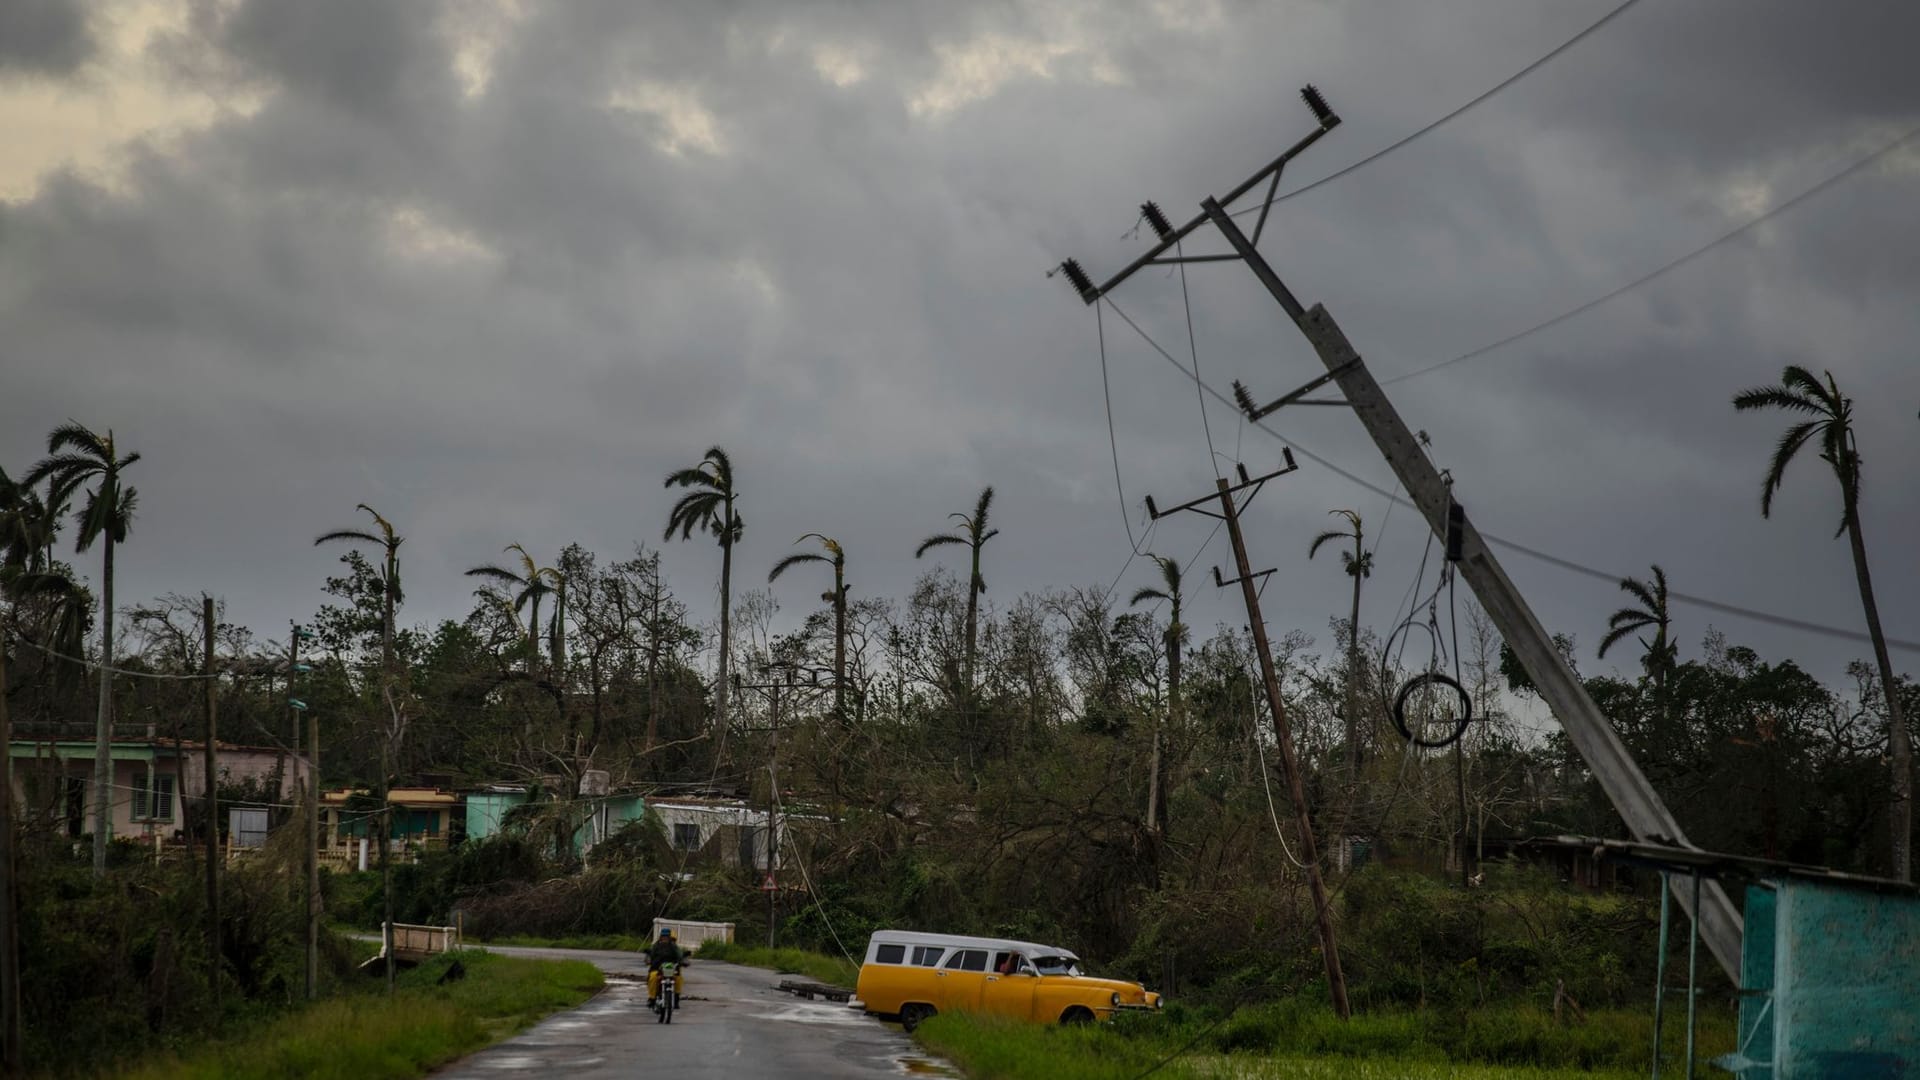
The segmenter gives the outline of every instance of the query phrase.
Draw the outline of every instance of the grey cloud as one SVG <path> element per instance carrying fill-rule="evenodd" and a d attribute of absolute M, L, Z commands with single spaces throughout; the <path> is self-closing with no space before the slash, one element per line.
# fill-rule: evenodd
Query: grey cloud
<path fill-rule="evenodd" d="M 447 11 L 423 4 L 328 10 L 253 0 L 181 43 L 181 78 L 249 81 L 264 104 L 140 159 L 123 191 L 58 178 L 31 201 L 0 207 L 0 311 L 8 321 L 0 461 L 29 459 L 49 418 L 111 423 L 144 452 L 144 516 L 125 554 L 127 594 L 213 587 L 262 628 L 312 608 L 332 558 L 309 541 L 372 501 L 410 533 L 410 619 L 459 614 L 469 591 L 457 571 L 517 540 L 547 550 L 574 538 L 609 554 L 657 539 L 667 501 L 659 478 L 717 441 L 733 450 L 750 502 L 744 563 L 771 562 L 798 533 L 823 528 L 848 543 L 860 593 L 900 595 L 918 571 L 912 543 L 993 482 L 1005 531 L 990 574 L 997 603 L 1036 587 L 1108 584 L 1128 555 L 1120 514 L 1212 485 L 1193 389 L 1110 316 L 1106 325 L 1126 507 L 1115 498 L 1092 315 L 1043 270 L 1068 254 L 1111 271 L 1141 246 L 1122 235 L 1146 196 L 1184 217 L 1307 129 L 1297 84 L 1322 83 L 1348 122 L 1296 166 L 1292 184 L 1323 174 L 1426 122 L 1598 17 L 1509 0 L 1443 12 L 1432 5 L 1221 5 L 1222 19 L 1054 5 L 568 5 L 534 8 L 501 42 L 485 92 L 466 99 L 453 75 Z M 1858 618 L 1815 462 L 1794 478 L 1792 511 L 1762 523 L 1753 500 L 1773 422 L 1731 415 L 1726 396 L 1792 360 L 1833 366 L 1871 403 L 1869 543 L 1920 526 L 1920 496 L 1897 476 L 1920 450 L 1911 416 L 1916 316 L 1900 298 L 1914 175 L 1888 169 L 1646 289 L 1499 353 L 1393 390 L 1489 530 L 1624 573 L 1659 560 L 1682 588 L 1850 625 Z M 1609 288 L 1734 221 L 1713 196 L 1745 176 L 1814 168 L 1846 139 L 1920 110 L 1920 87 L 1882 63 L 1880 4 L 1837 4 L 1802 64 L 1781 64 L 1805 25 L 1789 10 L 1716 0 L 1683 17 L 1645 4 L 1458 124 L 1275 211 L 1268 249 L 1303 297 L 1328 303 L 1382 375 L 1452 354 Z M 1425 544 L 1414 517 L 1309 465 L 1264 495 L 1249 526 L 1257 561 L 1285 568 L 1268 596 L 1274 623 L 1318 634 L 1344 602 L 1339 572 L 1300 559 L 1329 507 L 1358 506 L 1384 539 L 1366 619 L 1387 623 Z M 1278 393 L 1318 373 L 1317 361 L 1241 268 L 1213 265 L 1190 275 L 1200 356 L 1209 380 Z M 913 117 L 906 102 L 973 36 L 1035 37 L 1068 26 L 1081 50 L 938 117 Z M 1548 624 L 1591 640 L 1616 599 L 1604 585 L 1513 562 Z M 607 104 L 640 83 L 686 91 L 713 116 L 722 151 L 662 148 L 663 118 Z M 1389 477 L 1351 417 L 1323 408 L 1281 413 L 1280 430 L 1377 482 Z M 1177 277 L 1141 275 L 1119 299 L 1176 356 L 1187 351 Z M 1729 624 L 1736 637 L 1834 672 L 1853 647 Z M 667 566 L 684 597 L 706 605 L 716 558 L 707 545 L 671 544 Z M 1278 459 L 1278 446 L 1210 404 L 1215 445 L 1253 466 Z M 1891 633 L 1920 600 L 1920 583 L 1890 562 L 1880 576 Z M 813 68 L 822 44 L 860 56 L 865 78 L 838 88 Z M 1186 558 L 1211 523 L 1166 522 L 1153 548 Z M 1204 590 L 1193 621 L 1240 623 L 1231 598 Z M 409 227 L 450 247 L 409 252 Z M 1712 27 L 1745 18 L 1752 25 L 1717 43 Z M 788 616 L 814 602 L 795 585 Z"/>
<path fill-rule="evenodd" d="M 84 5 L 78 0 L 9 0 L 8 4 L 0 5 L 0 77 L 10 72 L 57 76 L 69 75 L 94 54 L 96 45 Z"/>

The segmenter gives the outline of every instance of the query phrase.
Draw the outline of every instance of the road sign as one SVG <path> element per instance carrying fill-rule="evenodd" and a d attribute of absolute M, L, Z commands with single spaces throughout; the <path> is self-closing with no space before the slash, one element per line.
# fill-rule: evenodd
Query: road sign
<path fill-rule="evenodd" d="M 778 887 L 775 877 L 772 873 L 768 873 L 764 876 L 761 888 L 762 891 L 771 892 L 777 891 Z"/>

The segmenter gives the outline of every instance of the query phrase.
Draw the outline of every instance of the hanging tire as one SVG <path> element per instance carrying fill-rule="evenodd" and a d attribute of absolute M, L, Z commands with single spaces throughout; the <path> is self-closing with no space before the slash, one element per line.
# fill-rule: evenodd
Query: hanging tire
<path fill-rule="evenodd" d="M 1471 696 L 1458 681 L 1443 673 L 1430 671 L 1415 676 L 1402 686 L 1392 706 L 1392 718 L 1394 726 L 1406 741 L 1423 748 L 1434 749 L 1450 746 L 1463 736 L 1473 718 L 1473 704 Z M 1418 690 L 1430 684 L 1451 689 L 1459 702 L 1459 711 L 1442 729 L 1442 736 L 1437 739 L 1427 737 L 1426 727 L 1422 724 L 1420 733 L 1416 734 L 1407 717 L 1408 699 Z"/>

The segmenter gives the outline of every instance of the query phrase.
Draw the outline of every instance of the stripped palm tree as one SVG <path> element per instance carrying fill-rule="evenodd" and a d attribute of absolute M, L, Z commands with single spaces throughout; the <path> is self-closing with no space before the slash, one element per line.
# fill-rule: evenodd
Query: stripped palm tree
<path fill-rule="evenodd" d="M 697 530 L 713 534 L 722 550 L 718 668 L 714 691 L 715 699 L 714 735 L 716 761 L 724 754 L 729 721 L 730 627 L 730 595 L 732 551 L 743 535 L 743 520 L 735 507 L 738 495 L 730 459 L 722 447 L 712 446 L 697 465 L 668 474 L 664 486 L 690 489 L 673 506 L 663 538 L 671 540 L 677 530 L 685 541 Z"/>
<path fill-rule="evenodd" d="M 1168 727 L 1177 732 L 1182 730 L 1184 714 L 1181 684 L 1183 646 L 1187 639 L 1188 629 L 1181 618 L 1184 598 L 1181 567 L 1174 559 L 1158 555 L 1151 555 L 1161 572 L 1162 584 L 1160 588 L 1144 587 L 1136 591 L 1130 599 L 1130 607 L 1149 601 L 1164 602 L 1170 604 L 1170 616 L 1164 639 L 1168 661 L 1169 689 Z M 1161 832 L 1162 777 L 1162 731 L 1156 722 L 1151 746 L 1147 828 L 1153 832 Z"/>
<path fill-rule="evenodd" d="M 566 612 L 566 576 L 558 567 L 540 567 L 521 544 L 509 544 L 503 551 L 518 554 L 520 567 L 518 571 L 494 565 L 484 565 L 467 569 L 466 576 L 482 578 L 505 589 L 505 597 L 484 590 L 482 595 L 493 596 L 517 624 L 521 611 L 528 611 L 529 619 L 525 627 L 530 669 L 542 653 L 540 613 L 543 597 L 555 596 L 555 608 L 547 634 L 548 662 L 556 680 L 560 677 L 564 659 L 564 623 Z"/>
<path fill-rule="evenodd" d="M 948 516 L 959 521 L 952 532 L 934 534 L 924 539 L 915 551 L 916 559 L 924 556 L 928 551 L 940 546 L 964 546 L 970 548 L 971 566 L 967 600 L 964 651 L 963 689 L 965 698 L 970 701 L 973 693 L 977 646 L 978 597 L 987 589 L 981 571 L 981 552 L 986 542 L 998 535 L 999 529 L 989 527 L 989 518 L 994 489 L 989 485 L 981 492 L 971 515 L 956 512 Z"/>
<path fill-rule="evenodd" d="M 382 600 L 381 655 L 381 696 L 391 713 L 396 679 L 395 652 L 395 610 L 403 601 L 397 553 L 404 540 L 389 521 L 365 503 L 356 507 L 372 516 L 377 531 L 339 530 L 316 537 L 315 546 L 332 542 L 376 546 L 384 558 L 376 572 Z M 381 754 L 378 793 L 381 821 L 377 836 L 377 854 L 382 879 L 385 974 L 389 996 L 395 991 L 396 970 L 390 936 L 394 913 L 390 849 L 391 823 L 392 743 L 398 732 L 391 726 L 379 741 Z"/>
<path fill-rule="evenodd" d="M 850 586 L 845 582 L 845 551 L 836 540 L 817 533 L 808 533 L 796 540 L 796 545 L 809 539 L 818 540 L 825 553 L 803 552 L 788 555 L 773 566 L 768 577 L 769 584 L 792 566 L 810 562 L 829 563 L 834 571 L 834 586 L 831 592 L 822 594 L 822 600 L 832 604 L 835 618 L 834 673 L 834 712 L 836 721 L 843 724 L 846 720 L 845 705 L 847 621 L 847 597 Z"/>
<path fill-rule="evenodd" d="M 89 483 L 95 483 L 77 517 L 76 552 L 85 552 L 97 541 L 102 542 L 100 679 L 96 723 L 93 873 L 104 877 L 111 822 L 112 768 L 111 754 L 114 554 L 117 546 L 125 542 L 137 504 L 137 490 L 122 483 L 121 472 L 141 458 L 137 452 L 121 454 L 110 428 L 103 436 L 71 421 L 53 430 L 48 437 L 48 457 L 35 464 L 19 482 L 30 489 L 44 482 L 49 485 L 43 506 L 49 509 L 66 505 L 72 494 Z"/>
<path fill-rule="evenodd" d="M 1340 508 L 1327 513 L 1346 518 L 1350 528 L 1324 531 L 1313 539 L 1309 549 L 1310 560 L 1325 543 L 1351 538 L 1354 550 L 1341 552 L 1344 571 L 1352 578 L 1352 594 L 1347 645 L 1346 758 L 1350 767 L 1359 763 L 1359 681 L 1361 668 L 1359 661 L 1358 624 L 1363 580 L 1370 576 L 1373 554 L 1365 549 L 1362 519 L 1357 512 Z"/>
<path fill-rule="evenodd" d="M 1874 597 L 1859 512 L 1861 489 L 1861 459 L 1852 425 L 1852 400 L 1842 395 L 1830 371 L 1823 382 L 1802 366 L 1787 365 L 1779 384 L 1745 390 L 1731 399 L 1736 411 L 1775 409 L 1807 418 L 1793 424 L 1777 442 L 1762 488 L 1762 517 L 1770 517 L 1772 503 L 1790 463 L 1805 445 L 1818 441 L 1818 457 L 1829 465 L 1840 487 L 1843 511 L 1836 535 L 1847 534 L 1866 622 L 1879 671 L 1887 715 L 1893 791 L 1890 811 L 1891 871 L 1898 880 L 1910 881 L 1912 833 L 1912 764 L 1909 734 L 1903 716 L 1899 685 L 1894 673 Z"/>
<path fill-rule="evenodd" d="M 1677 657 L 1677 646 L 1670 637 L 1672 623 L 1669 611 L 1667 579 L 1663 569 L 1655 563 L 1651 582 L 1629 577 L 1622 579 L 1618 587 L 1639 602 L 1640 607 L 1624 607 L 1614 612 L 1608 619 L 1609 630 L 1599 644 L 1598 655 L 1603 658 L 1611 647 L 1630 635 L 1651 627 L 1654 631 L 1653 640 L 1640 639 L 1645 650 L 1644 666 L 1654 683 L 1656 697 L 1664 701 L 1667 683 Z"/>

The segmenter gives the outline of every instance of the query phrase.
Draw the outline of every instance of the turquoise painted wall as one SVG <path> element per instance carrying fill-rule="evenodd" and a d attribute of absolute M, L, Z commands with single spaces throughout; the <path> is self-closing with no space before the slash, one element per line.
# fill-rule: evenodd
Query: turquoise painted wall
<path fill-rule="evenodd" d="M 1740 1071 L 1744 1080 L 1920 1080 L 1920 896 L 1788 878 L 1770 881 L 1749 891 L 1744 936 L 1740 1027 L 1743 1057 L 1758 1064 Z"/>

